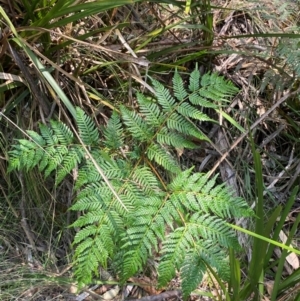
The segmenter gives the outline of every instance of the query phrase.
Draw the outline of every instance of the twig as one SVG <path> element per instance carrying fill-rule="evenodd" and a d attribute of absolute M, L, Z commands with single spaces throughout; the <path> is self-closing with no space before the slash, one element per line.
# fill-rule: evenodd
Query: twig
<path fill-rule="evenodd" d="M 146 67 L 149 66 L 150 62 L 145 58 L 141 57 L 135 58 L 128 54 L 119 52 L 100 45 L 94 44 L 87 42 L 65 35 L 61 33 L 54 32 L 54 31 L 49 29 L 38 27 L 21 27 L 23 28 L 19 31 L 31 29 L 29 30 L 36 30 L 50 33 L 57 36 L 62 37 L 66 39 L 88 47 L 89 48 L 91 48 L 96 49 L 109 55 L 115 59 L 137 64 L 138 65 Z M 22 42 L 24 43 L 23 39 Z"/>
<path fill-rule="evenodd" d="M 13 59 L 17 65 L 20 69 L 24 76 L 33 95 L 41 106 L 43 110 L 44 113 L 48 116 L 50 112 L 49 106 L 48 103 L 46 96 L 41 89 L 38 88 L 31 75 L 27 68 L 21 59 L 18 54 L 10 44 L 7 40 L 6 42 L 9 50 L 11 54 Z"/>
<path fill-rule="evenodd" d="M 176 298 L 181 299 L 182 294 L 180 290 L 174 290 L 172 291 L 167 291 L 157 295 L 148 296 L 140 298 L 141 299 L 126 299 L 129 301 L 161 301 L 164 299 L 172 298 Z"/>
<path fill-rule="evenodd" d="M 139 15 L 134 8 L 134 6 L 129 4 L 124 6 L 132 13 L 133 18 L 138 25 L 139 26 L 144 30 L 148 32 L 149 28 L 143 24 L 143 22 L 141 20 Z"/>
<path fill-rule="evenodd" d="M 218 167 L 226 158 L 233 149 L 250 133 L 254 128 L 281 104 L 290 97 L 294 95 L 296 95 L 300 92 L 300 88 L 295 91 L 290 93 L 288 93 L 285 95 L 280 99 L 268 110 L 259 118 L 255 121 L 249 129 L 238 138 L 222 156 L 216 163 L 213 168 L 212 168 L 208 174 L 209 177 L 213 174 Z"/>

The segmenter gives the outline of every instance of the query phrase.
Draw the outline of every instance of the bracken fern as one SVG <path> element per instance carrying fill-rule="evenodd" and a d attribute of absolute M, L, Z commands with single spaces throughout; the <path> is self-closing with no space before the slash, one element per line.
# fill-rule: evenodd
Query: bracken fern
<path fill-rule="evenodd" d="M 75 252 L 74 257 L 75 275 L 80 283 L 91 283 L 93 278 L 98 275 L 99 266 L 106 268 L 111 261 L 122 282 L 143 269 L 148 258 L 152 256 L 154 251 L 160 253 L 159 276 L 159 285 L 164 286 L 171 280 L 177 270 L 181 270 L 183 291 L 185 298 L 199 284 L 208 264 L 216 269 L 221 277 L 228 278 L 229 269 L 225 254 L 227 248 L 239 248 L 235 233 L 226 225 L 226 219 L 239 216 L 248 216 L 253 213 L 242 199 L 234 196 L 224 185 L 215 186 L 216 177 L 211 179 L 204 174 L 194 172 L 192 168 L 183 171 L 174 154 L 175 148 L 196 148 L 191 138 L 209 140 L 199 129 L 195 122 L 213 121 L 199 109 L 218 107 L 238 90 L 233 85 L 215 74 L 206 74 L 201 77 L 199 71 L 191 72 L 189 85 L 186 89 L 180 76 L 176 71 L 173 81 L 173 95 L 159 82 L 152 80 L 156 98 L 150 98 L 137 93 L 139 111 L 134 111 L 124 106 L 120 107 L 120 115 L 114 112 L 103 130 L 98 130 L 92 120 L 80 108 L 76 108 L 78 132 L 81 140 L 87 148 L 95 161 L 90 160 L 81 144 L 66 125 L 57 121 L 51 121 L 49 126 L 40 125 L 40 134 L 28 130 L 29 140 L 19 140 L 10 153 L 10 170 L 17 169 L 29 170 L 37 166 L 46 177 L 55 172 L 57 186 L 73 169 L 78 170 L 74 188 L 76 196 L 71 209 L 83 213 L 72 226 L 80 229 L 74 239 Z M 112 190 L 102 178 L 95 166 L 95 162 L 102 170 L 121 201 L 121 205 Z M 162 249 L 158 248 L 162 242 Z M 123 148 L 126 143 L 127 149 Z"/>

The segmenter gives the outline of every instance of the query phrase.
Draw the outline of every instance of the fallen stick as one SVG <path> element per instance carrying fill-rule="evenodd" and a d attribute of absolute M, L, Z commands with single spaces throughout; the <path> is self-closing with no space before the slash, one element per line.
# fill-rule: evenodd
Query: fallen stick
<path fill-rule="evenodd" d="M 173 298 L 177 297 L 175 298 L 181 299 L 181 296 L 182 294 L 180 290 L 174 290 L 172 291 L 167 291 L 157 295 L 155 295 L 143 297 L 139 299 L 127 299 L 127 301 L 161 301 L 164 299 Z"/>

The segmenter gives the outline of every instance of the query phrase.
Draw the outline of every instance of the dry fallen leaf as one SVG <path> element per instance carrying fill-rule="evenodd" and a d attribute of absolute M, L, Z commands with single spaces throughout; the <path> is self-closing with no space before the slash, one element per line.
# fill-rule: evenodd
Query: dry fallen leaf
<path fill-rule="evenodd" d="M 268 282 L 267 280 L 264 284 L 269 296 L 271 296 L 273 288 L 274 282 L 275 281 L 270 280 Z"/>
<path fill-rule="evenodd" d="M 294 253 L 292 252 L 286 257 L 286 261 L 292 266 L 294 270 L 298 269 L 300 265 L 299 262 L 298 256 Z M 287 237 L 283 231 L 281 230 L 279 234 L 279 236 L 282 242 L 285 243 L 286 243 L 287 239 Z"/>
<path fill-rule="evenodd" d="M 151 279 L 145 276 L 142 277 L 131 277 L 130 280 L 131 281 L 137 285 L 143 288 L 148 294 L 152 295 L 156 295 L 162 292 L 162 289 L 156 289 L 155 283 L 154 285 L 152 280 L 151 282 Z"/>

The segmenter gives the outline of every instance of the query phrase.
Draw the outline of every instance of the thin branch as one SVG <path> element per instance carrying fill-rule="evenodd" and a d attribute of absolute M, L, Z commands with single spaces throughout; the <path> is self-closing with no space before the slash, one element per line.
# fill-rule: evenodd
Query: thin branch
<path fill-rule="evenodd" d="M 246 131 L 238 138 L 222 156 L 216 163 L 213 168 L 212 168 L 208 174 L 209 177 L 213 174 L 220 164 L 226 159 L 229 154 L 246 136 L 261 122 L 268 116 L 269 116 L 271 112 L 273 112 L 276 108 L 290 97 L 296 95 L 300 92 L 300 88 L 295 91 L 291 93 L 288 93 L 285 95 L 280 99 L 268 110 L 252 124 L 250 128 Z"/>
<path fill-rule="evenodd" d="M 179 290 L 174 290 L 172 291 L 167 291 L 157 295 L 155 295 L 143 297 L 139 299 L 127 299 L 127 301 L 161 301 L 165 299 L 174 298 L 181 299 L 182 295 L 182 292 Z"/>

